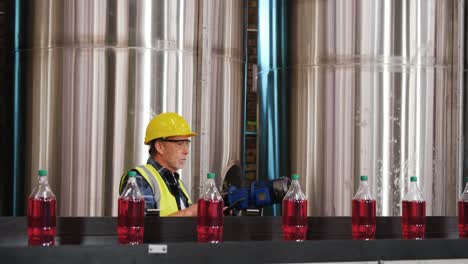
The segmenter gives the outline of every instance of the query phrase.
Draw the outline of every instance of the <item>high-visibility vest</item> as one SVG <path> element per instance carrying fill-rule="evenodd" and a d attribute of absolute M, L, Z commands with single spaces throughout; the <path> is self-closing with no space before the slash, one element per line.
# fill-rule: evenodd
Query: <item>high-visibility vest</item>
<path fill-rule="evenodd" d="M 172 194 L 166 184 L 164 180 L 157 170 L 150 164 L 147 164 L 139 166 L 135 168 L 144 178 L 150 186 L 153 192 L 155 200 L 159 207 L 160 216 L 167 216 L 178 211 L 178 208 L 176 198 Z M 188 194 L 182 182 L 179 179 L 179 185 L 182 191 L 187 198 L 190 205 L 192 203 Z M 120 190 L 122 190 L 124 183 L 125 176 L 127 175 L 128 171 L 121 178 L 120 186 Z"/>

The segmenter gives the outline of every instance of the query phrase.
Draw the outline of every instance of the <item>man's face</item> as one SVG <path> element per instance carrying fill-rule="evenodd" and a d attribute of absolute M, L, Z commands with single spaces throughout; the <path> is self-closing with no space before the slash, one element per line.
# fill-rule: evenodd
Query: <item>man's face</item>
<path fill-rule="evenodd" d="M 177 136 L 173 137 L 169 137 L 155 142 L 156 148 L 160 158 L 160 163 L 165 167 L 174 172 L 184 167 L 189 151 L 189 147 L 190 143 L 189 137 L 185 136 Z"/>

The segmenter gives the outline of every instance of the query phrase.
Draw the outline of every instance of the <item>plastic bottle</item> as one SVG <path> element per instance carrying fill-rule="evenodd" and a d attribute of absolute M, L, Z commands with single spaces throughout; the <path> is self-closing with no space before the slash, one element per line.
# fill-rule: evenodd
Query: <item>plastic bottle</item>
<path fill-rule="evenodd" d="M 307 201 L 306 197 L 302 191 L 299 182 L 299 174 L 292 174 L 292 181 L 289 189 L 283 200 L 282 205 L 282 221 L 283 239 L 287 241 L 303 241 L 307 239 L 307 230 L 308 226 L 307 217 Z"/>
<path fill-rule="evenodd" d="M 223 230 L 223 209 L 224 203 L 222 197 L 219 192 L 214 181 L 215 175 L 214 173 L 208 173 L 207 177 L 207 181 L 205 185 L 205 189 L 198 202 L 198 211 L 197 234 L 197 241 L 205 243 L 217 243 L 222 242 Z"/>
<path fill-rule="evenodd" d="M 371 240 L 375 239 L 376 223 L 376 200 L 372 196 L 367 182 L 368 178 L 367 176 L 360 176 L 360 185 L 352 201 L 352 236 L 354 240 Z"/>
<path fill-rule="evenodd" d="M 118 200 L 118 227 L 117 225 L 118 241 L 121 244 L 138 244 L 143 243 L 144 223 L 144 217 L 145 201 L 136 182 L 136 171 L 129 171 L 128 176 L 127 184 Z"/>
<path fill-rule="evenodd" d="M 464 190 L 458 202 L 458 223 L 459 237 L 462 238 L 468 238 L 468 217 L 467 219 L 468 211 L 468 177 L 464 177 L 464 182 L 466 182 L 466 185 Z"/>
<path fill-rule="evenodd" d="M 424 239 L 425 233 L 425 229 L 426 203 L 420 190 L 417 184 L 417 177 L 413 176 L 410 179 L 410 183 L 407 194 L 404 197 L 402 203 L 402 239 L 414 239 L 419 240 Z"/>
<path fill-rule="evenodd" d="M 52 246 L 55 244 L 56 220 L 56 198 L 48 183 L 47 172 L 46 170 L 39 170 L 38 173 L 39 177 L 38 184 L 31 194 L 28 199 L 28 244 L 32 246 L 38 245 L 47 246 Z"/>

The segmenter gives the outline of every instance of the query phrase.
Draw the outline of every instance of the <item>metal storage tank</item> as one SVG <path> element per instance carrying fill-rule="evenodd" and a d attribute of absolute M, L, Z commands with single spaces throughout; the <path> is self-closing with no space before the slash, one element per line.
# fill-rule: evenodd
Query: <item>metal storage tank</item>
<path fill-rule="evenodd" d="M 148 147 L 143 144 L 146 125 L 155 114 L 166 111 L 178 111 L 191 125 L 194 131 L 205 132 L 192 143 L 191 156 L 180 175 L 189 188 L 193 199 L 199 196 L 198 189 L 205 177 L 199 177 L 208 171 L 222 172 L 234 162 L 240 164 L 241 104 L 242 89 L 243 51 L 242 31 L 243 5 L 240 0 L 214 2 L 190 0 L 171 1 L 165 0 L 109 0 L 105 1 L 79 0 L 23 1 L 17 15 L 19 44 L 16 49 L 19 78 L 16 83 L 26 95 L 25 110 L 24 172 L 26 183 L 26 196 L 36 183 L 37 168 L 49 169 L 49 181 L 58 199 L 58 215 L 63 216 L 95 216 L 116 214 L 116 203 L 119 179 L 123 172 L 135 165 L 145 163 L 148 157 Z M 200 146 L 206 144 L 203 140 L 218 143 L 210 145 L 209 152 L 200 153 Z M 200 103 L 202 96 L 210 103 L 211 113 Z M 212 122 L 201 123 L 201 115 L 207 113 Z M 206 166 L 200 166 L 208 157 L 211 162 Z"/>
<path fill-rule="evenodd" d="M 309 200 L 309 215 L 322 216 L 351 215 L 351 199 L 357 189 L 360 175 L 367 175 L 377 200 L 378 215 L 388 216 L 400 215 L 400 202 L 408 187 L 409 176 L 416 175 L 426 198 L 428 215 L 455 215 L 462 165 L 462 87 L 460 83 L 462 20 L 460 13 L 464 7 L 464 1 L 438 0 L 417 1 L 329 0 L 260 1 L 259 14 L 265 18 L 259 20 L 259 48 L 260 136 L 260 176 L 265 179 L 297 172 L 302 176 L 301 183 Z"/>

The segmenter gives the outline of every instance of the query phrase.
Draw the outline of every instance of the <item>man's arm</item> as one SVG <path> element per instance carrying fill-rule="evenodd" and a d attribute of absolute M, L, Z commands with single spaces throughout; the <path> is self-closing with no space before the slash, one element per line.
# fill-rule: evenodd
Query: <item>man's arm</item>
<path fill-rule="evenodd" d="M 198 204 L 194 204 L 189 207 L 182 210 L 176 212 L 168 216 L 171 217 L 193 217 L 198 215 Z"/>

